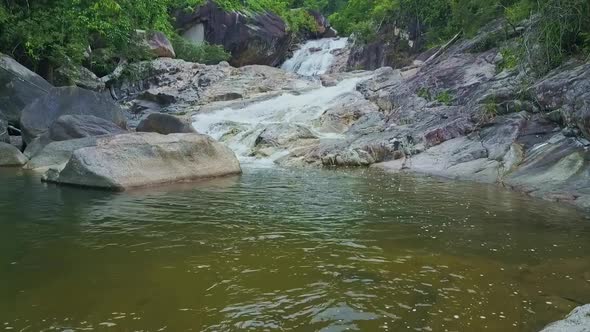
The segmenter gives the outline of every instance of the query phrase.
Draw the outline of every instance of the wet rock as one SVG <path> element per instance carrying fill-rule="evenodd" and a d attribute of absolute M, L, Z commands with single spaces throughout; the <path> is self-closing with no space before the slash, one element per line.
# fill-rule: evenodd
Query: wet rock
<path fill-rule="evenodd" d="M 22 109 L 27 105 L 39 97 L 44 96 L 53 86 L 36 74 L 6 55 L 0 54 L 0 112 L 9 123 L 17 126 L 20 122 Z"/>
<path fill-rule="evenodd" d="M 230 63 L 237 67 L 255 64 L 273 66 L 277 66 L 285 60 L 290 43 L 291 37 L 283 20 L 275 14 L 270 12 L 249 12 L 225 11 L 213 1 L 209 1 L 191 13 L 180 9 L 174 14 L 176 27 L 182 31 L 185 38 L 190 39 L 196 38 L 195 42 L 200 43 L 204 41 L 213 44 L 222 45 L 232 55 Z"/>
<path fill-rule="evenodd" d="M 193 180 L 200 178 L 222 176 L 242 173 L 240 166 L 234 153 L 228 148 L 207 136 L 198 134 L 180 134 L 162 135 L 154 133 L 134 133 L 128 134 L 98 138 L 98 144 L 92 147 L 76 149 L 62 171 L 50 170 L 43 180 L 57 183 L 113 190 L 123 190 L 135 187 Z"/>
<path fill-rule="evenodd" d="M 165 135 L 175 133 L 197 133 L 188 119 L 184 119 L 173 115 L 158 113 L 152 113 L 140 122 L 136 129 L 137 132 L 153 132 L 163 134 Z"/>
<path fill-rule="evenodd" d="M 27 158 L 23 155 L 19 149 L 12 145 L 6 143 L 0 142 L 0 167 L 11 166 L 21 166 L 27 163 Z"/>
<path fill-rule="evenodd" d="M 21 127 L 24 141 L 28 144 L 33 140 L 45 133 L 54 122 L 62 115 L 90 115 L 104 119 L 114 123 L 121 128 L 126 128 L 126 120 L 121 108 L 110 99 L 110 97 L 88 90 L 75 87 L 63 87 L 52 89 L 48 94 L 36 100 L 30 104 L 22 111 L 21 122 Z"/>
<path fill-rule="evenodd" d="M 551 324 L 544 328 L 541 332 L 590 332 L 590 305 L 585 305 L 577 308 L 572 311 L 565 319 Z"/>

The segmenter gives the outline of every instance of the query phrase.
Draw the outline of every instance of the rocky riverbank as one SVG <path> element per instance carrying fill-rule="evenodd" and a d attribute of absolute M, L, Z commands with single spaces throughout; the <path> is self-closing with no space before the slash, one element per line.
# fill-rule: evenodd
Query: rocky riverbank
<path fill-rule="evenodd" d="M 346 167 L 373 167 L 392 172 L 414 172 L 451 178 L 497 184 L 549 200 L 571 203 L 584 208 L 590 208 L 590 64 L 575 59 L 543 77 L 533 80 L 519 68 L 506 68 L 500 47 L 482 47 L 503 29 L 497 22 L 474 38 L 460 40 L 426 62 L 416 61 L 412 66 L 394 70 L 387 67 L 372 71 L 324 74 L 317 78 L 306 77 L 265 66 L 232 67 L 226 64 L 215 66 L 196 65 L 177 60 L 161 59 L 149 64 L 153 70 L 140 81 L 122 84 L 120 89 L 124 105 L 135 112 L 166 112 L 194 116 L 196 128 L 228 144 L 243 157 L 272 159 L 276 163 L 287 166 Z M 334 66 L 341 62 L 336 56 Z"/>
<path fill-rule="evenodd" d="M 109 107 L 72 107 L 79 111 L 57 111 L 36 106 L 24 108 L 21 125 L 27 149 L 24 153 L 36 163 L 31 153 L 53 141 L 105 134 L 136 127 L 150 113 L 168 113 L 171 119 L 146 119 L 144 126 L 157 129 L 159 122 L 172 121 L 173 126 L 161 133 L 188 132 L 185 120 L 193 116 L 196 129 L 227 144 L 242 157 L 271 160 L 285 166 L 348 167 L 375 167 L 391 172 L 411 172 L 497 184 L 545 199 L 570 203 L 585 208 L 590 208 L 590 102 L 590 64 L 574 60 L 532 83 L 520 69 L 504 69 L 502 55 L 498 47 L 481 50 L 481 44 L 499 31 L 499 27 L 491 27 L 473 39 L 460 40 L 434 59 L 397 70 L 386 67 L 373 71 L 337 72 L 316 77 L 308 77 L 266 66 L 233 67 L 226 63 L 210 66 L 166 58 L 133 65 L 138 78 L 133 80 L 120 80 L 111 91 L 121 108 L 111 101 Z M 65 92 L 104 98 L 105 94 L 95 94 L 72 88 L 62 88 L 36 101 L 41 105 L 55 105 L 54 99 Z M 69 132 L 58 127 L 65 122 L 73 126 L 92 124 L 93 130 L 55 139 L 55 132 Z M 71 119 L 56 120 L 63 114 L 93 115 L 114 123 L 114 127 L 89 118 L 74 125 Z M 339 65 L 341 53 L 332 52 L 332 70 Z M 27 119 L 32 111 L 42 128 L 38 129 Z M 125 123 L 112 113 L 111 107 L 125 115 Z M 39 134 L 35 143 L 29 136 L 31 131 Z M 11 163 L 22 163 L 22 158 L 18 155 Z"/>
<path fill-rule="evenodd" d="M 240 165 L 234 153 L 225 146 L 207 136 L 196 133 L 188 121 L 166 114 L 147 116 L 139 125 L 137 132 L 129 131 L 127 124 L 128 113 L 107 94 L 75 87 L 53 87 L 43 79 L 6 56 L 1 56 L 0 61 L 1 96 L 4 102 L 0 108 L 0 130 L 2 141 L 0 145 L 0 166 L 15 166 L 43 173 L 43 181 L 113 190 L 123 190 L 136 187 L 194 180 L 198 178 L 223 176 L 241 173 Z"/>

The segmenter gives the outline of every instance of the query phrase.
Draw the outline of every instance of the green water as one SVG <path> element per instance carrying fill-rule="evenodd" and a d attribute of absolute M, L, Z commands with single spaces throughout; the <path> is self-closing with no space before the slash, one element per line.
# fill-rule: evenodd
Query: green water
<path fill-rule="evenodd" d="M 408 176 L 398 177 L 384 174 L 247 168 L 243 176 L 125 193 L 110 193 L 44 185 L 34 176 L 10 170 L 0 170 L 0 330 L 31 331 L 338 331 L 537 331 L 549 322 L 560 319 L 576 305 L 590 302 L 590 221 L 584 212 L 488 186 Z"/>

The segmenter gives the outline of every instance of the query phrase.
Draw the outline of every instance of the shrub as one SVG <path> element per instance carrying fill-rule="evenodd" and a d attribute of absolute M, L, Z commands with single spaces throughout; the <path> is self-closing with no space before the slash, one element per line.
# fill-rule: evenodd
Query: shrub
<path fill-rule="evenodd" d="M 230 54 L 220 45 L 213 45 L 205 43 L 201 44 L 196 44 L 186 40 L 181 37 L 177 36 L 172 39 L 172 42 L 177 58 L 187 61 L 206 64 L 216 64 L 222 61 L 226 61 L 230 58 Z"/>
<path fill-rule="evenodd" d="M 586 0 L 545 0 L 540 2 L 536 10 L 538 14 L 525 40 L 527 60 L 540 76 L 561 64 L 567 56 L 580 52 L 584 52 L 585 48 L 589 48 L 588 41 L 585 37 L 590 31 L 590 1 Z"/>
<path fill-rule="evenodd" d="M 444 91 L 439 92 L 436 97 L 436 101 L 448 106 L 452 104 L 453 98 L 452 94 L 447 90 L 442 90 Z"/>

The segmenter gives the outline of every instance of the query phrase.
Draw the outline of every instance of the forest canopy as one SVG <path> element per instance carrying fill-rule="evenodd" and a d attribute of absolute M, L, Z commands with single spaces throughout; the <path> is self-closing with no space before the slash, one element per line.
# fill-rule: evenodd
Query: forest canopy
<path fill-rule="evenodd" d="M 314 22 L 307 10 L 311 9 L 319 11 L 328 16 L 334 27 L 343 35 L 353 34 L 359 42 L 370 42 L 377 39 L 385 25 L 395 25 L 403 29 L 420 30 L 426 46 L 433 46 L 442 43 L 458 33 L 473 35 L 484 25 L 496 18 L 504 18 L 515 26 L 525 19 L 532 18 L 530 35 L 536 45 L 540 45 L 541 52 L 548 67 L 556 66 L 571 54 L 590 54 L 590 1 L 586 0 L 215 0 L 223 9 L 259 12 L 270 11 L 280 15 L 287 23 L 290 30 L 296 32 L 302 29 L 312 29 Z M 131 60 L 145 59 L 146 55 L 134 39 L 136 29 L 162 31 L 181 48 L 193 61 L 212 62 L 228 57 L 219 46 L 204 45 L 199 49 L 180 41 L 169 13 L 175 9 L 193 9 L 207 0 L 5 0 L 0 3 L 0 52 L 9 54 L 29 67 L 39 71 L 61 65 L 67 61 L 82 63 L 89 45 L 100 44 L 104 56 L 94 57 L 92 65 L 102 72 L 114 64 L 105 61 L 119 56 Z"/>

